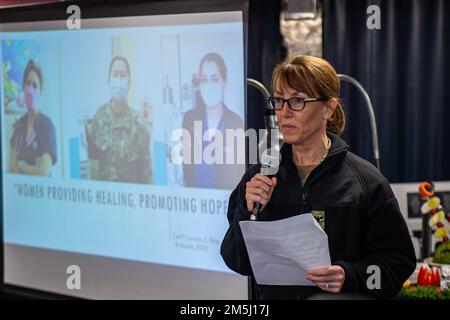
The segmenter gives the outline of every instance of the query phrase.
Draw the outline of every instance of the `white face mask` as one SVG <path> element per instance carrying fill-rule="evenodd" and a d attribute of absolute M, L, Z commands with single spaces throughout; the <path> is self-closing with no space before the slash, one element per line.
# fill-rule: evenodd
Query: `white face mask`
<path fill-rule="evenodd" d="M 113 99 L 117 101 L 122 103 L 126 101 L 128 95 L 129 83 L 127 78 L 115 77 L 111 77 L 110 82 L 111 95 Z"/>
<path fill-rule="evenodd" d="M 206 83 L 200 85 L 200 92 L 203 99 L 207 107 L 213 108 L 216 107 L 222 102 L 223 98 L 223 94 L 221 85 L 217 83 Z"/>

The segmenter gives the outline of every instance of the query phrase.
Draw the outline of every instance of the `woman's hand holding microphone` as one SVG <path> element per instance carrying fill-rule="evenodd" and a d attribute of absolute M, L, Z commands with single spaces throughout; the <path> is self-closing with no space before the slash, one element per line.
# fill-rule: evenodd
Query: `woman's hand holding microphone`
<path fill-rule="evenodd" d="M 270 178 L 258 173 L 251 180 L 246 183 L 246 192 L 245 197 L 248 211 L 251 212 L 255 203 L 258 202 L 262 205 L 261 211 L 265 208 L 267 204 L 270 200 L 272 193 L 277 183 L 276 177 Z"/>

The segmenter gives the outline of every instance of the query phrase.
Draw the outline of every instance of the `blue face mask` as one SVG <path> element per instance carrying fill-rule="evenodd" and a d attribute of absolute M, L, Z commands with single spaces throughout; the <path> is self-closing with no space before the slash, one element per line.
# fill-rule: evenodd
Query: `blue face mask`
<path fill-rule="evenodd" d="M 110 85 L 111 93 L 112 98 L 118 102 L 122 103 L 126 101 L 128 95 L 129 83 L 127 78 L 115 77 L 111 77 L 110 81 Z"/>

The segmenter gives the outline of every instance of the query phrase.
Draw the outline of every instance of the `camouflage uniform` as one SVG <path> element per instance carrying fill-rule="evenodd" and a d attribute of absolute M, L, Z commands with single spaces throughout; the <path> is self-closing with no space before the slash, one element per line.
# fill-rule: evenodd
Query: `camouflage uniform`
<path fill-rule="evenodd" d="M 86 129 L 88 142 L 89 158 L 98 161 L 98 172 L 91 177 L 93 180 L 102 180 L 126 182 L 152 183 L 152 173 L 150 151 L 150 137 L 147 129 L 129 107 L 124 112 L 119 119 L 114 120 L 111 101 L 101 106 L 96 113 L 91 124 Z"/>

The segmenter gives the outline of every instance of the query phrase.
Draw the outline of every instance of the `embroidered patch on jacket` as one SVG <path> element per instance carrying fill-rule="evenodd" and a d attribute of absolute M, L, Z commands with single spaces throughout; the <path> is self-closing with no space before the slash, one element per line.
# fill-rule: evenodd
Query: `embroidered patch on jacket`
<path fill-rule="evenodd" d="M 316 220 L 319 224 L 322 229 L 325 230 L 325 211 L 313 210 L 312 209 L 311 213 Z"/>

